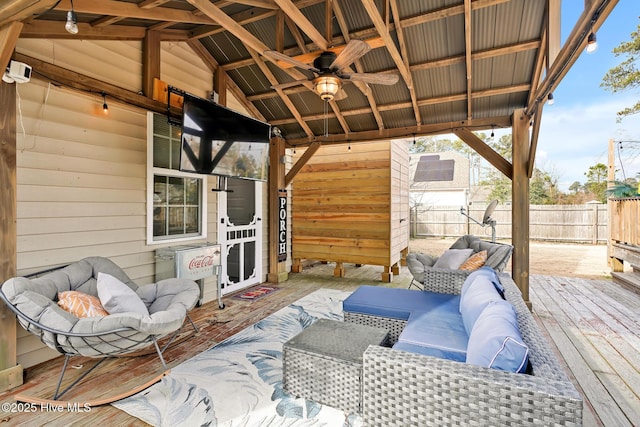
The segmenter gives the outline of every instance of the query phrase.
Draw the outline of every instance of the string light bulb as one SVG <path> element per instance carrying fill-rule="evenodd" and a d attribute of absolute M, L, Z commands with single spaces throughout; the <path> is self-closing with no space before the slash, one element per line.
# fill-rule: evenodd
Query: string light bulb
<path fill-rule="evenodd" d="M 549 93 L 548 95 L 548 99 L 547 101 L 548 105 L 553 105 L 555 102 L 554 98 L 553 93 Z"/>
<path fill-rule="evenodd" d="M 106 95 L 103 91 L 102 93 L 103 101 L 103 106 L 102 106 L 104 114 L 108 114 L 108 106 L 106 100 Z"/>
<path fill-rule="evenodd" d="M 72 9 L 67 12 L 67 19 L 65 25 L 65 30 L 69 33 L 74 35 L 78 33 L 77 19 L 77 15 L 73 7 L 73 0 L 71 0 L 71 8 Z"/>
<path fill-rule="evenodd" d="M 596 51 L 598 47 L 596 34 L 593 32 L 591 32 L 588 37 L 587 42 L 586 52 L 590 54 L 595 52 Z"/>

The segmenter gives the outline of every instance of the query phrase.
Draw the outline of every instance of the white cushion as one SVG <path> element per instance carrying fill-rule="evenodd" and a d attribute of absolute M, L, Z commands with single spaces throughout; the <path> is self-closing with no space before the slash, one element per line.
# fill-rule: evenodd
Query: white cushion
<path fill-rule="evenodd" d="M 98 296 L 103 306 L 110 314 L 119 313 L 134 312 L 148 317 L 149 313 L 145 304 L 137 294 L 128 286 L 117 278 L 105 273 L 99 272 L 97 279 L 97 288 Z"/>
<path fill-rule="evenodd" d="M 469 257 L 472 253 L 474 249 L 449 249 L 444 252 L 437 260 L 433 266 L 433 268 L 453 269 L 454 270 L 458 269 Z"/>

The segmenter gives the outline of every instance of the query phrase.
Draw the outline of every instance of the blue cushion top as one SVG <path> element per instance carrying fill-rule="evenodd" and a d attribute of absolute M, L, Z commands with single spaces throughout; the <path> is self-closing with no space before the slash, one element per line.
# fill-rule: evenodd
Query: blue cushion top
<path fill-rule="evenodd" d="M 361 286 L 343 301 L 343 311 L 404 320 L 408 320 L 410 315 L 414 311 L 427 312 L 434 309 L 456 312 L 457 314 L 460 300 L 460 295 L 439 293 L 427 291 L 414 290 L 363 285 Z"/>
<path fill-rule="evenodd" d="M 458 312 L 439 307 L 426 312 L 416 312 L 412 313 L 406 326 L 400 335 L 398 341 L 404 344 L 405 350 L 436 356 L 452 360 L 465 361 L 468 342 L 468 336 L 463 325 L 461 316 Z M 418 351 L 418 347 L 426 349 Z"/>
<path fill-rule="evenodd" d="M 525 373 L 528 362 L 528 347 L 523 341 L 518 327 L 516 313 L 511 303 L 503 300 L 496 300 L 489 303 L 477 319 L 468 341 L 466 363 L 512 372 Z"/>
<path fill-rule="evenodd" d="M 490 301 L 503 299 L 502 298 L 492 281 L 495 272 L 489 273 L 485 270 L 476 275 L 476 271 L 467 277 L 463 286 L 464 293 L 461 294 L 460 304 L 459 308 L 467 334 L 470 334 L 477 319 Z"/>

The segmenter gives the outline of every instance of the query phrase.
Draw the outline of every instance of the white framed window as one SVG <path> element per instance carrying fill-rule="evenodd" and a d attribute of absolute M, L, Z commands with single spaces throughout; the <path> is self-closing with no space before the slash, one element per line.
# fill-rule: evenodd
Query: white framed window
<path fill-rule="evenodd" d="M 206 190 L 207 176 L 183 172 L 179 171 L 181 140 L 181 128 L 169 124 L 166 116 L 149 112 L 147 116 L 147 244 L 164 243 L 207 238 L 207 194 Z"/>

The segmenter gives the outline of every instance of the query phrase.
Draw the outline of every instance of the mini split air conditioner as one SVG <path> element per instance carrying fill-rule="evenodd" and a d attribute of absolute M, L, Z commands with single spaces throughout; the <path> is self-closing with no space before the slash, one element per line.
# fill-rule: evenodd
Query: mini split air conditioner
<path fill-rule="evenodd" d="M 31 76 L 32 67 L 26 64 L 17 61 L 11 60 L 8 67 L 3 75 L 2 80 L 7 83 L 25 83 L 29 81 Z"/>

